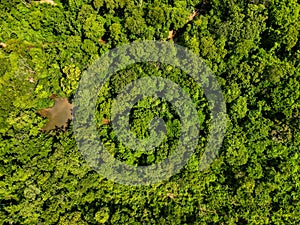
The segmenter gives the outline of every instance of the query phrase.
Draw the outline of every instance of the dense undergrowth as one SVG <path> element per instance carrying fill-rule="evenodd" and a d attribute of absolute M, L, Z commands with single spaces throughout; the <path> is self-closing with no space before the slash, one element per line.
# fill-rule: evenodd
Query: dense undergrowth
<path fill-rule="evenodd" d="M 6 0 L 0 3 L 0 83 L 0 224 L 224 224 L 300 224 L 300 218 L 300 131 L 300 92 L 299 5 L 296 0 L 209 0 L 183 1 L 127 0 L 55 0 L 56 5 L 33 1 Z M 67 98 L 72 102 L 82 72 L 98 58 L 110 49 L 136 40 L 157 40 L 174 42 L 188 48 L 204 59 L 217 78 L 225 96 L 228 115 L 227 131 L 219 156 L 204 173 L 197 170 L 209 125 L 209 111 L 202 91 L 180 71 L 165 65 L 147 64 L 137 64 L 118 74 L 107 84 L 100 94 L 98 105 L 99 134 L 110 147 L 109 151 L 121 160 L 133 165 L 147 165 L 166 158 L 173 147 L 174 141 L 166 141 L 161 149 L 146 156 L 126 149 L 117 142 L 109 124 L 100 122 L 109 117 L 109 109 L 112 99 L 121 87 L 140 76 L 155 75 L 170 78 L 188 91 L 198 109 L 203 136 L 193 157 L 179 173 L 168 180 L 155 185 L 138 187 L 126 186 L 109 181 L 91 169 L 78 151 L 72 130 L 72 121 L 65 132 L 58 130 L 47 132 L 40 131 L 46 121 L 36 113 L 40 110 L 54 105 L 49 97 L 53 94 Z M 168 103 L 160 99 L 148 99 L 139 102 L 131 113 L 132 130 L 140 137 L 147 137 L 149 131 L 145 128 L 150 119 L 157 116 L 163 117 L 169 126 L 168 137 L 172 140 L 177 138 L 180 125 L 176 113 Z M 169 31 L 176 31 L 175 36 L 169 41 Z M 189 21 L 189 16 L 196 11 L 197 15 Z"/>

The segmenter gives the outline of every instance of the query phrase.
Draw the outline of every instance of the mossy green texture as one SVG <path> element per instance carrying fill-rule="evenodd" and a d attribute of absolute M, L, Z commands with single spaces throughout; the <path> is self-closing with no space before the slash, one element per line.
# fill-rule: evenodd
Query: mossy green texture
<path fill-rule="evenodd" d="M 299 3 L 295 0 L 209 0 L 158 1 L 154 0 L 53 0 L 58 5 L 41 4 L 36 1 L 5 0 L 0 3 L 0 42 L 6 45 L 0 49 L 0 224 L 252 224 L 300 224 L 300 160 L 299 156 L 300 142 L 300 94 Z M 165 119 L 167 126 L 167 138 L 159 149 L 148 154 L 132 151 L 119 143 L 110 125 L 100 122 L 104 119 L 110 119 L 110 107 L 119 90 L 130 82 L 140 77 L 152 75 L 165 77 L 177 83 L 190 95 L 198 111 L 201 128 L 201 135 L 195 154 L 181 171 L 170 179 L 151 186 L 134 187 L 118 184 L 106 179 L 91 169 L 80 154 L 73 135 L 71 122 L 66 132 L 54 131 L 44 133 L 40 130 L 47 121 L 36 113 L 41 109 L 50 107 L 54 104 L 49 97 L 53 94 L 73 100 L 82 73 L 97 59 L 109 49 L 138 40 L 156 40 L 167 41 L 170 30 L 177 31 L 172 41 L 188 48 L 204 60 L 215 74 L 225 97 L 228 115 L 226 135 L 218 157 L 207 170 L 200 172 L 198 166 L 210 129 L 210 114 L 207 102 L 202 90 L 184 72 L 170 66 L 156 63 L 136 64 L 116 74 L 100 91 L 96 111 L 98 133 L 112 155 L 131 165 L 147 165 L 165 159 L 174 148 L 180 129 L 180 121 L 172 106 L 162 99 L 146 98 L 135 105 L 130 116 L 132 130 L 137 137 L 144 138 L 150 134 L 146 124 L 154 117 L 160 116 Z M 196 9 L 197 15 L 189 22 L 189 17 Z"/>

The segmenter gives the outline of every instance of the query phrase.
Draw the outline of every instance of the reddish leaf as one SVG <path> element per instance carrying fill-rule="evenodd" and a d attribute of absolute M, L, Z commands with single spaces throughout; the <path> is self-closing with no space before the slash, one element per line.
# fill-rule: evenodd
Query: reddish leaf
<path fill-rule="evenodd" d="M 108 120 L 109 119 L 104 118 L 103 117 L 102 124 L 107 125 L 111 122 Z"/>

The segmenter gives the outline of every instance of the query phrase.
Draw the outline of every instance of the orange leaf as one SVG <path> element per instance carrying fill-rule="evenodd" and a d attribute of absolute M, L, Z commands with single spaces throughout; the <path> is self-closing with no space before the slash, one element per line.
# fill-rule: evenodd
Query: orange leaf
<path fill-rule="evenodd" d="M 195 11 L 189 15 L 189 17 L 188 21 L 189 21 L 193 20 L 196 15 L 198 15 L 198 13 L 199 12 Z"/>
<path fill-rule="evenodd" d="M 100 38 L 99 40 L 98 40 L 100 44 L 107 44 L 107 41 L 104 40 Z"/>
<path fill-rule="evenodd" d="M 169 30 L 168 40 L 170 39 L 174 39 L 173 38 L 175 35 L 176 31 L 172 30 L 170 32 Z"/>
<path fill-rule="evenodd" d="M 109 119 L 104 118 L 103 117 L 102 124 L 107 125 L 111 122 L 108 120 Z"/>

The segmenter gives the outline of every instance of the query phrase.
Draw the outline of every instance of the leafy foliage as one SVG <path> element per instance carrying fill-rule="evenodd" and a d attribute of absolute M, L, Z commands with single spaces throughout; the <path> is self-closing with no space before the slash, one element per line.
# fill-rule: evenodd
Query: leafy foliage
<path fill-rule="evenodd" d="M 299 3 L 295 0 L 202 0 L 157 1 L 153 0 L 52 0 L 57 5 L 43 4 L 39 1 L 11 0 L 1 2 L 0 7 L 0 205 L 0 224 L 299 224 L 300 199 L 300 167 L 299 163 L 300 135 L 300 94 Z M 194 155 L 180 173 L 165 181 L 152 186 L 132 187 L 116 184 L 93 171 L 84 160 L 77 148 L 72 131 L 72 123 L 65 132 L 40 132 L 46 121 L 37 114 L 38 110 L 51 107 L 54 103 L 48 97 L 53 93 L 72 100 L 82 73 L 96 59 L 111 48 L 137 40 L 156 40 L 167 41 L 169 34 L 174 31 L 171 41 L 187 47 L 204 59 L 208 66 L 214 71 L 225 96 L 228 111 L 227 132 L 220 154 L 208 170 L 202 172 L 198 171 L 199 160 L 203 152 L 209 130 L 209 112 L 206 99 L 201 89 L 181 71 L 168 65 L 154 64 L 136 64 L 117 74 L 105 85 L 99 94 L 96 113 L 99 136 L 103 139 L 111 154 L 131 165 L 147 165 L 165 159 L 174 148 L 180 129 L 180 121 L 171 105 L 161 99 L 146 98 L 137 103 L 132 110 L 130 119 L 132 130 L 137 137 L 144 138 L 149 134 L 147 123 L 157 116 L 164 118 L 167 125 L 167 138 L 159 150 L 144 154 L 132 151 L 118 142 L 110 124 L 110 107 L 119 90 L 133 80 L 148 75 L 167 77 L 182 87 L 190 96 L 198 110 L 201 127 L 201 136 Z"/>

